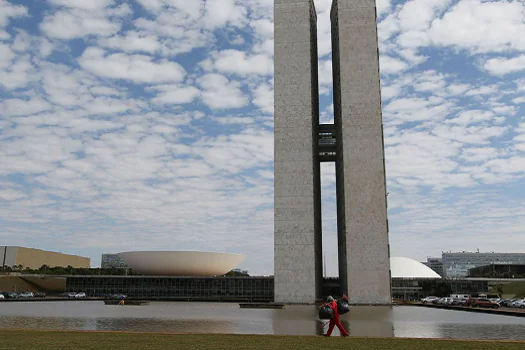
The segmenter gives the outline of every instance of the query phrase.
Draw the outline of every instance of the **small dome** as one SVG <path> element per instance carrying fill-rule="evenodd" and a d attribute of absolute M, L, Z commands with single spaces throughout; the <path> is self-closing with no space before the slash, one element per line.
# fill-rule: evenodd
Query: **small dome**
<path fill-rule="evenodd" d="M 390 260 L 391 278 L 422 278 L 437 279 L 441 279 L 441 276 L 430 268 L 422 263 L 412 259 L 404 257 L 391 257 Z"/>

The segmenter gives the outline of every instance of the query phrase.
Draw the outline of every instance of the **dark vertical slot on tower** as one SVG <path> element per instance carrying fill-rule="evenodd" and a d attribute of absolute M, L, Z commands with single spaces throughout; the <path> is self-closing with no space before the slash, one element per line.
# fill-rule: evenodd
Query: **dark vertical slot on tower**
<path fill-rule="evenodd" d="M 311 84 L 312 88 L 311 92 L 312 110 L 314 114 L 312 120 L 312 133 L 314 180 L 314 190 L 313 197 L 315 205 L 314 211 L 315 215 L 314 231 L 315 257 L 316 293 L 316 299 L 321 298 L 322 291 L 323 271 L 323 255 L 322 232 L 321 194 L 321 182 L 320 163 L 317 142 L 318 133 L 317 130 L 319 122 L 319 104 L 318 73 L 318 57 L 317 34 L 317 24 L 316 26 L 317 16 L 313 5 L 311 9 L 312 22 L 310 35 L 311 45 L 311 59 L 312 79 Z"/>
<path fill-rule="evenodd" d="M 344 166 L 343 149 L 341 99 L 340 76 L 340 63 L 338 19 L 337 11 L 333 9 L 337 6 L 337 0 L 332 3 L 331 20 L 332 48 L 333 93 L 334 101 L 334 120 L 336 136 L 336 159 L 335 163 L 336 183 L 337 213 L 338 258 L 339 281 L 341 294 L 346 293 L 348 289 L 347 272 L 346 228 L 344 194 Z"/>

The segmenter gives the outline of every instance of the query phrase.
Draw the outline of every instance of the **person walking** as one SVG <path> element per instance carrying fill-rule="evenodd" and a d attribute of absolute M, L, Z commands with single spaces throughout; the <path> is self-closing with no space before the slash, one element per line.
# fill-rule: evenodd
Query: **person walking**
<path fill-rule="evenodd" d="M 329 323 L 329 327 L 327 333 L 323 336 L 327 336 L 327 337 L 331 336 L 331 334 L 335 326 L 337 326 L 341 334 L 341 336 L 348 336 L 348 333 L 343 326 L 340 321 L 340 316 L 338 310 L 337 302 L 332 296 L 328 296 L 327 299 L 327 303 L 323 305 L 328 305 L 333 311 L 334 316 L 330 319 Z"/>

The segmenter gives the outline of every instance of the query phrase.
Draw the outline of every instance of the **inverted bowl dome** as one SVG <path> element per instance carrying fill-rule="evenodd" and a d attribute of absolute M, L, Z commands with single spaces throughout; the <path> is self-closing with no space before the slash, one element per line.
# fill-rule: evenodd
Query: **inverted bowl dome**
<path fill-rule="evenodd" d="M 135 271 L 147 275 L 186 276 L 209 276 L 222 275 L 230 271 L 241 263 L 246 257 L 246 255 L 226 253 L 207 252 L 195 251 L 134 251 L 132 252 L 123 252 L 116 254 L 122 258 L 125 264 Z"/>
<path fill-rule="evenodd" d="M 390 260 L 391 278 L 416 278 L 441 279 L 441 276 L 429 267 L 418 261 L 409 258 L 403 257 L 391 257 Z"/>

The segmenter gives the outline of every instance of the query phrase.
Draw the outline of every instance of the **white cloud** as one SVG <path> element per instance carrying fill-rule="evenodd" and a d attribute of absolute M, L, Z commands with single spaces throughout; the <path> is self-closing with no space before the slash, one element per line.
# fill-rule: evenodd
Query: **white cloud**
<path fill-rule="evenodd" d="M 163 11 L 176 11 L 181 12 L 185 15 L 194 18 L 199 18 L 204 10 L 204 1 L 202 0 L 187 1 L 183 0 L 137 0 L 137 2 L 147 10 L 155 14 L 159 14 Z"/>
<path fill-rule="evenodd" d="M 512 100 L 515 104 L 521 104 L 525 103 L 525 96 L 521 97 L 519 97 Z"/>
<path fill-rule="evenodd" d="M 125 35 L 121 35 L 113 36 L 109 38 L 103 38 L 98 41 L 99 45 L 103 47 L 108 48 L 119 50 L 126 52 L 139 52 L 154 53 L 160 50 L 161 47 L 156 36 L 147 34 L 143 34 L 139 32 L 129 32 Z"/>
<path fill-rule="evenodd" d="M 477 88 L 468 90 L 465 95 L 468 96 L 485 95 L 489 95 L 495 93 L 500 89 L 497 85 L 484 85 L 486 86 L 481 86 Z"/>
<path fill-rule="evenodd" d="M 157 103 L 165 105 L 185 104 L 193 102 L 200 94 L 200 90 L 192 86 L 174 85 L 158 85 L 152 89 L 158 91 L 157 96 L 152 99 L 152 103 Z"/>
<path fill-rule="evenodd" d="M 463 149 L 460 158 L 468 162 L 485 162 L 491 159 L 498 158 L 506 155 L 504 151 L 496 148 L 490 147 L 485 147 L 481 148 L 467 148 Z"/>
<path fill-rule="evenodd" d="M 467 125 L 488 121 L 494 118 L 494 113 L 488 111 L 472 110 L 462 112 L 455 118 L 447 120 L 447 123 L 462 125 L 466 126 Z"/>
<path fill-rule="evenodd" d="M 459 95 L 469 90 L 470 86 L 467 84 L 452 84 L 448 86 L 447 89 L 450 93 L 455 95 Z"/>
<path fill-rule="evenodd" d="M 158 50 L 156 53 L 166 56 L 171 56 L 189 52 L 196 48 L 204 47 L 209 44 L 213 43 L 215 39 L 211 31 L 202 29 L 202 15 L 199 9 L 202 2 L 196 1 L 172 1 L 161 6 L 167 5 L 161 10 L 154 19 L 149 19 L 142 17 L 135 19 L 133 23 L 141 36 L 158 37 Z"/>
<path fill-rule="evenodd" d="M 391 57 L 387 55 L 381 55 L 380 58 L 380 65 L 381 73 L 384 74 L 398 74 L 408 68 L 408 65 L 404 62 L 395 58 Z"/>
<path fill-rule="evenodd" d="M 143 55 L 110 54 L 106 55 L 104 51 L 95 47 L 88 47 L 78 59 L 80 66 L 89 72 L 102 77 L 127 80 L 139 83 L 150 83 L 179 82 L 183 80 L 186 73 L 184 68 L 179 63 L 162 60 L 155 61 L 152 57 Z"/>
<path fill-rule="evenodd" d="M 514 106 L 498 106 L 493 108 L 493 111 L 499 114 L 510 115 L 515 115 L 517 111 L 516 107 Z"/>
<path fill-rule="evenodd" d="M 253 90 L 253 98 L 252 103 L 256 106 L 260 108 L 264 113 L 269 114 L 273 114 L 274 108 L 273 103 L 274 105 L 274 94 L 273 87 L 268 84 L 263 83 Z"/>
<path fill-rule="evenodd" d="M 105 86 L 95 86 L 91 88 L 90 87 L 90 92 L 95 95 L 100 95 L 117 96 L 121 95 L 121 92 L 118 90 L 114 88 Z"/>
<path fill-rule="evenodd" d="M 111 36 L 117 33 L 121 27 L 120 17 L 131 14 L 131 8 L 126 3 L 112 10 L 99 8 L 100 2 L 83 2 L 79 0 L 73 4 L 72 9 L 58 11 L 45 17 L 39 27 L 47 36 L 58 39 L 70 40 L 76 38 L 83 38 L 91 35 L 105 37 Z M 86 7 L 92 6 L 92 9 L 83 8 L 82 6 L 75 6 L 82 3 L 86 3 Z"/>
<path fill-rule="evenodd" d="M 10 201 L 19 199 L 27 197 L 25 193 L 18 191 L 10 189 L 1 189 L 0 187 L 0 199 L 4 200 L 5 201 Z"/>
<path fill-rule="evenodd" d="M 5 66 L 3 70 L 1 68 L 2 65 L 6 64 L 6 61 L 2 62 L 2 58 L 0 56 L 0 86 L 2 86 L 7 90 L 11 90 L 19 88 L 25 87 L 33 77 L 32 78 L 32 74 L 34 70 L 30 60 L 29 56 L 21 56 L 16 60 L 12 61 L 12 63 Z M 10 52 L 8 50 L 7 54 Z"/>
<path fill-rule="evenodd" d="M 438 45 L 453 46 L 475 52 L 481 53 L 502 51 L 525 50 L 525 39 L 521 33 L 525 32 L 525 23 L 523 19 L 524 4 L 520 1 L 497 1 L 463 0 L 458 2 L 454 7 L 441 18 L 433 19 L 430 35 L 432 42 Z"/>
<path fill-rule="evenodd" d="M 228 24 L 234 26 L 241 27 L 246 24 L 246 8 L 241 5 L 241 1 L 237 0 L 217 0 L 213 1 L 207 1 L 205 5 L 205 14 L 203 20 L 204 27 L 213 29 L 223 27 Z"/>
<path fill-rule="evenodd" d="M 428 33 L 433 19 L 450 4 L 451 0 L 412 0 L 405 3 L 399 12 L 398 16 L 401 33 L 397 40 L 400 45 L 404 47 L 412 47 L 425 46 L 429 44 L 430 40 Z"/>
<path fill-rule="evenodd" d="M 0 115 L 5 117 L 14 116 L 27 116 L 41 112 L 50 109 L 51 105 L 44 100 L 38 97 L 27 100 L 17 99 L 5 99 L 0 102 Z"/>
<path fill-rule="evenodd" d="M 201 96 L 203 102 L 209 107 L 213 109 L 239 108 L 248 105 L 248 98 L 243 93 L 240 88 L 241 84 L 235 81 L 229 81 L 225 76 L 218 74 L 206 74 L 198 79 L 199 84 L 203 90 Z"/>
<path fill-rule="evenodd" d="M 383 115 L 385 120 L 394 124 L 421 121 L 436 121 L 443 120 L 451 112 L 452 104 L 439 98 L 430 98 L 426 99 L 420 98 L 399 98 L 387 104 L 383 109 Z"/>
<path fill-rule="evenodd" d="M 495 58 L 487 60 L 483 67 L 485 69 L 490 73 L 496 75 L 504 75 L 525 70 L 525 55 L 509 58 Z"/>
<path fill-rule="evenodd" d="M 330 95 L 332 90 L 333 81 L 332 62 L 331 60 L 320 60 L 318 67 L 318 73 L 319 93 L 322 95 Z"/>
<path fill-rule="evenodd" d="M 253 29 L 255 32 L 256 37 L 260 39 L 272 39 L 274 34 L 274 27 L 273 23 L 270 19 L 262 18 L 263 19 L 252 20 L 248 23 Z"/>
<path fill-rule="evenodd" d="M 231 73 L 241 75 L 257 74 L 260 75 L 271 75 L 273 72 L 273 62 L 271 58 L 266 55 L 260 54 L 254 55 L 250 55 L 238 50 L 234 50 L 230 49 L 217 52 L 211 55 L 214 59 L 214 68 L 220 72 L 227 73 Z"/>
<path fill-rule="evenodd" d="M 62 6 L 74 9 L 91 10 L 98 10 L 103 9 L 109 6 L 114 4 L 114 0 L 92 0 L 88 1 L 80 0 L 47 0 L 52 4 L 56 6 Z"/>
<path fill-rule="evenodd" d="M 377 14 L 378 17 L 380 17 L 384 14 L 389 12 L 391 7 L 391 0 L 376 0 Z"/>
<path fill-rule="evenodd" d="M 9 18 L 15 18 L 27 16 L 28 12 L 27 7 L 13 4 L 9 2 L 5 1 L 0 1 L 0 29 L 6 26 L 9 22 Z"/>

